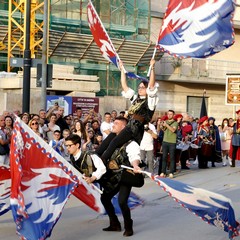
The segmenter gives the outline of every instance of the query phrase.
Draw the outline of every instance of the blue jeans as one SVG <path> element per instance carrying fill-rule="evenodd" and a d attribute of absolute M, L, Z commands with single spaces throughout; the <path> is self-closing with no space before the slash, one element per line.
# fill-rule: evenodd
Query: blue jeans
<path fill-rule="evenodd" d="M 176 143 L 172 143 L 164 142 L 162 144 L 162 150 L 163 154 L 162 159 L 162 169 L 161 173 L 167 174 L 166 173 L 167 167 L 167 163 L 168 153 L 170 157 L 170 173 L 172 173 L 173 175 L 175 168 L 175 155 L 176 147 Z"/>

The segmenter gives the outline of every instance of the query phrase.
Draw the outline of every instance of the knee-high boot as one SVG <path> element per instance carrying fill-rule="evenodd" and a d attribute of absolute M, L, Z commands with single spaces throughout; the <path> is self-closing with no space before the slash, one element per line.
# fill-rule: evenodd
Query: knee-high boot
<path fill-rule="evenodd" d="M 110 226 L 106 228 L 101 229 L 104 231 L 115 231 L 120 232 L 121 230 L 121 225 L 117 217 L 118 216 L 113 216 L 115 217 L 109 217 L 110 222 Z"/>
<path fill-rule="evenodd" d="M 128 236 L 132 236 L 133 234 L 133 220 L 131 219 L 129 220 L 124 220 L 124 224 L 125 230 L 123 234 L 123 236 L 128 237 Z"/>

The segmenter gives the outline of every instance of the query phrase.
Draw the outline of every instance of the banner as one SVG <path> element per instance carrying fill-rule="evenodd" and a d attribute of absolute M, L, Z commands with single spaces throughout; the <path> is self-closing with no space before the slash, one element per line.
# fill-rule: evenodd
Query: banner
<path fill-rule="evenodd" d="M 102 55 L 107 61 L 112 62 L 120 71 L 119 63 L 120 59 L 114 46 L 99 17 L 91 1 L 89 1 L 87 8 L 88 21 L 90 29 L 92 33 L 95 42 L 100 49 Z M 140 76 L 133 73 L 128 72 L 126 73 L 128 78 L 137 79 L 141 81 L 149 81 L 145 78 Z"/>
<path fill-rule="evenodd" d="M 206 0 L 182 0 L 178 1 L 174 0 L 170 0 L 165 15 L 158 39 L 158 43 L 161 50 L 177 57 L 205 58 L 215 54 L 231 46 L 234 42 L 233 16 L 235 9 L 234 0 L 216 0 L 212 1 Z"/>
<path fill-rule="evenodd" d="M 53 228 L 57 222 L 68 199 L 77 186 L 82 195 L 86 195 L 91 206 L 95 210 L 101 212 L 100 194 L 91 186 L 84 181 L 81 174 L 69 163 L 64 159 L 41 138 L 34 133 L 27 125 L 17 118 L 14 124 L 14 128 L 12 138 L 10 159 L 12 183 L 10 201 L 13 217 L 16 224 L 17 233 L 24 239 L 30 240 L 42 240 L 50 236 Z"/>
<path fill-rule="evenodd" d="M 10 170 L 9 166 L 5 166 L 4 165 L 0 166 L 0 216 L 9 211 L 10 209 L 10 198 L 11 180 Z"/>

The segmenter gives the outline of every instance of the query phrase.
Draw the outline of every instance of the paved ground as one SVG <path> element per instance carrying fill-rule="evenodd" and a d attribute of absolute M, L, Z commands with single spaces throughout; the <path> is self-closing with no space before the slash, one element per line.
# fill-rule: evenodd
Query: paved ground
<path fill-rule="evenodd" d="M 135 234 L 129 239 L 136 240 L 153 240 L 151 239 L 168 240 L 223 240 L 228 239 L 228 234 L 215 227 L 208 225 L 199 218 L 183 208 L 171 198 L 151 180 L 146 178 L 145 186 L 140 189 L 134 189 L 133 191 L 142 197 L 145 201 L 144 206 L 139 207 L 132 211 L 132 215 L 134 222 L 134 230 Z M 107 233 L 100 230 L 108 225 L 108 220 L 106 216 L 98 215 L 79 201 L 73 195 L 68 202 L 59 221 L 55 227 L 50 240 L 68 240 L 66 239 L 78 240 L 82 239 L 87 240 L 113 240 L 125 239 L 122 235 L 123 232 L 113 233 Z M 237 221 L 240 221 L 240 165 L 235 168 L 223 167 L 218 163 L 216 168 L 210 168 L 205 170 L 199 169 L 195 166 L 191 166 L 191 170 L 185 170 L 176 175 L 176 180 L 180 181 L 202 188 L 222 194 L 232 200 Z M 9 240 L 14 240 L 18 238 L 15 233 L 15 225 L 12 219 L 10 212 L 0 217 L 0 239 Z"/>

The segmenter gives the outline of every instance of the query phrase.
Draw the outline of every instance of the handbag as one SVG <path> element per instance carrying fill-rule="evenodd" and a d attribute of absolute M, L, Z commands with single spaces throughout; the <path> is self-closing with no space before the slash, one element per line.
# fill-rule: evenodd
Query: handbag
<path fill-rule="evenodd" d="M 1 145 L 0 143 L 0 155 L 4 155 L 8 154 L 10 150 L 8 145 Z"/>

